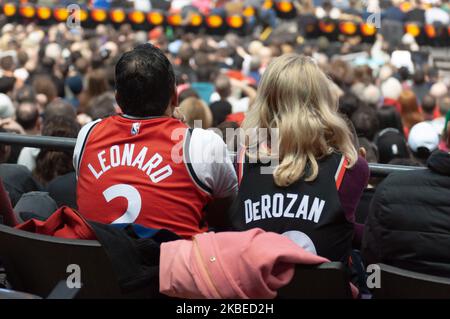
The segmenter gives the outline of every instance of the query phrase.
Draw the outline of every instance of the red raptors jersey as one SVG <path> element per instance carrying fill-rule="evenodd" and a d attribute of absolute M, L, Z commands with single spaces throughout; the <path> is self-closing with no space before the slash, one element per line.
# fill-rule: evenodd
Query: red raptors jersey
<path fill-rule="evenodd" d="M 203 209 L 211 198 L 210 194 L 198 186 L 188 159 L 188 147 L 190 132 L 187 126 L 178 120 L 167 117 L 160 117 L 144 119 L 130 119 L 119 114 L 103 120 L 91 126 L 90 130 L 86 135 L 78 160 L 77 202 L 80 213 L 88 219 L 104 223 L 134 223 L 157 229 L 168 229 L 184 237 L 189 237 L 206 230 Z"/>

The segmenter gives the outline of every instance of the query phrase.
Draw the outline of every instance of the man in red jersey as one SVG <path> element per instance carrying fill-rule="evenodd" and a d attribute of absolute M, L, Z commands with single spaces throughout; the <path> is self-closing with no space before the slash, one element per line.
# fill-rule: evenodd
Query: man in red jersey
<path fill-rule="evenodd" d="M 80 213 L 88 219 L 104 223 L 134 223 L 157 229 L 168 229 L 186 238 L 207 230 L 207 221 L 225 220 L 225 211 L 234 197 L 237 190 L 237 179 L 226 146 L 219 135 L 199 128 L 189 129 L 184 123 L 172 117 L 177 101 L 174 71 L 170 63 L 160 50 L 149 44 L 139 46 L 123 55 L 116 65 L 116 100 L 124 113 L 86 124 L 80 131 L 74 153 L 74 166 L 77 172 L 77 202 Z M 204 209 L 207 205 L 216 209 Z"/>

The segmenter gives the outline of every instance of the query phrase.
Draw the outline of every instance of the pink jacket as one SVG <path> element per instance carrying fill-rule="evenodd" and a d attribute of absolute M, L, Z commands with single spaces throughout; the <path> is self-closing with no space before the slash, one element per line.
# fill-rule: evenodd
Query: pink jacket
<path fill-rule="evenodd" d="M 295 264 L 318 264 L 329 261 L 327 259 L 317 256 L 306 251 L 284 236 L 275 233 L 267 232 L 257 228 L 243 232 L 204 233 L 195 236 L 192 241 L 188 240 L 179 240 L 162 244 L 160 255 L 160 292 L 169 296 L 183 298 L 213 298 L 217 299 L 228 298 L 276 298 L 277 290 L 289 283 L 293 277 Z"/>

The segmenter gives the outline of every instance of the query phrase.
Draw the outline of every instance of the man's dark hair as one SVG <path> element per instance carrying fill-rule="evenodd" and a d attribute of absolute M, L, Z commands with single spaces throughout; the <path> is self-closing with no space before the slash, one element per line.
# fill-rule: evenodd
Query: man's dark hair
<path fill-rule="evenodd" d="M 20 124 L 25 130 L 29 130 L 35 128 L 38 120 L 39 118 L 39 112 L 38 108 L 36 104 L 31 102 L 25 102 L 20 104 L 19 104 L 16 111 L 16 119 L 19 125 Z"/>
<path fill-rule="evenodd" d="M 60 98 L 53 100 L 50 104 L 49 103 L 46 107 L 44 111 L 44 120 L 57 116 L 59 116 L 67 118 L 71 120 L 77 119 L 76 118 L 76 113 L 73 106 L 64 100 Z"/>
<path fill-rule="evenodd" d="M 115 98 L 113 92 L 106 92 L 101 95 L 96 97 L 89 102 L 86 113 L 94 120 L 108 117 L 112 115 L 116 114 L 115 104 L 116 104 Z"/>
<path fill-rule="evenodd" d="M 145 117 L 146 116 L 161 116 L 166 110 L 175 90 L 175 77 L 172 65 L 162 51 L 150 44 L 138 45 L 133 51 L 125 52 L 117 63 L 115 75 L 116 79 L 116 99 L 123 112 L 128 115 Z"/>
<path fill-rule="evenodd" d="M 398 71 L 399 79 L 401 81 L 405 81 L 409 79 L 410 75 L 410 73 L 407 67 L 401 66 Z"/>
<path fill-rule="evenodd" d="M 383 106 L 376 111 L 377 113 L 378 120 L 379 124 L 379 129 L 380 131 L 386 128 L 394 128 L 401 132 L 403 132 L 403 125 L 402 120 L 399 114 L 394 107 L 386 105 L 387 106 Z"/>
<path fill-rule="evenodd" d="M 379 123 L 376 111 L 372 108 L 368 106 L 364 105 L 356 110 L 352 115 L 351 120 L 355 128 L 358 137 L 364 137 L 371 141 L 372 141 L 375 135 L 379 129 Z"/>
<path fill-rule="evenodd" d="M 198 82 L 211 82 L 212 74 L 214 71 L 211 67 L 207 66 L 200 66 L 196 71 Z"/>
<path fill-rule="evenodd" d="M 414 74 L 413 76 L 413 80 L 416 85 L 419 85 L 424 83 L 425 81 L 425 74 L 423 70 L 421 69 L 417 69 Z"/>
<path fill-rule="evenodd" d="M 28 102 L 35 103 L 36 101 L 36 95 L 34 90 L 32 86 L 30 85 L 24 85 L 24 86 L 17 90 L 15 100 L 19 103 L 23 103 Z"/>
<path fill-rule="evenodd" d="M 422 100 L 422 107 L 423 111 L 427 114 L 432 115 L 436 107 L 436 100 L 433 96 L 429 95 L 425 95 Z"/>
<path fill-rule="evenodd" d="M 52 180 L 57 177 L 68 173 L 74 171 L 72 163 L 73 152 L 66 151 L 62 152 L 43 148 L 37 157 L 36 162 L 36 166 L 33 172 L 33 176 L 44 186 Z M 78 134 L 80 127 L 75 118 L 71 119 L 64 116 L 54 115 L 56 116 L 49 117 L 45 119 L 43 124 L 42 135 L 47 136 L 51 136 L 75 138 Z"/>
<path fill-rule="evenodd" d="M 378 163 L 378 151 L 376 145 L 364 137 L 359 137 L 358 139 L 360 147 L 364 148 L 366 152 L 366 156 L 365 158 L 368 163 Z"/>
<path fill-rule="evenodd" d="M 352 114 L 356 111 L 361 103 L 362 103 L 356 95 L 350 92 L 347 92 L 339 98 L 339 112 L 345 115 L 349 118 L 351 118 Z"/>
<path fill-rule="evenodd" d="M 16 80 L 16 78 L 12 77 L 1 77 L 0 80 L 0 93 L 2 93 L 6 94 L 12 91 L 13 91 Z"/>

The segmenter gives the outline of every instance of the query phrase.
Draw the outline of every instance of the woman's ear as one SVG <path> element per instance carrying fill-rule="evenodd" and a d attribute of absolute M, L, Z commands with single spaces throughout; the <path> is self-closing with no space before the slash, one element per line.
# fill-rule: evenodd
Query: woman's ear
<path fill-rule="evenodd" d="M 366 159 L 366 156 L 367 152 L 365 148 L 364 147 L 360 147 L 358 151 L 359 155 L 365 159 Z"/>

